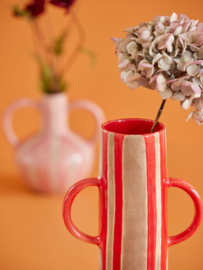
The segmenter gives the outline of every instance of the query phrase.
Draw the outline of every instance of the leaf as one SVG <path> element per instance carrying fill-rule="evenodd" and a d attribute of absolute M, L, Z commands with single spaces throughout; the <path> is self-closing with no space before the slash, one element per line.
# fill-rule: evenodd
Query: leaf
<path fill-rule="evenodd" d="M 22 10 L 16 5 L 17 6 L 13 6 L 12 9 L 13 15 L 17 17 L 24 17 L 29 18 L 30 17 L 30 13 L 26 10 Z"/>
<path fill-rule="evenodd" d="M 79 47 L 78 49 L 81 53 L 85 54 L 89 57 L 90 61 L 91 68 L 94 68 L 96 64 L 96 58 L 95 54 L 91 49 L 83 47 Z"/>
<path fill-rule="evenodd" d="M 63 53 L 64 49 L 64 43 L 66 39 L 68 32 L 66 29 L 65 32 L 64 30 L 56 40 L 55 38 L 54 44 L 52 49 L 54 53 L 56 56 L 60 56 Z"/>
<path fill-rule="evenodd" d="M 62 92 L 67 88 L 67 84 L 66 83 L 63 79 L 63 76 L 60 74 L 55 74 L 51 68 L 47 65 L 45 63 L 41 63 L 40 69 L 41 67 L 40 74 L 40 80 L 42 91 L 48 94 L 58 93 Z"/>

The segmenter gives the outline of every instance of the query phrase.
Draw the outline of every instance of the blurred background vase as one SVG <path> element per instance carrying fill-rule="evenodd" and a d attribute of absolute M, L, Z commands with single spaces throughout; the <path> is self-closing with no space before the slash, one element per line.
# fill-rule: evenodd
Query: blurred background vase
<path fill-rule="evenodd" d="M 63 93 L 45 94 L 40 102 L 26 98 L 17 101 L 9 106 L 5 113 L 3 121 L 3 125 L 5 133 L 10 143 L 14 146 L 16 153 L 16 159 L 19 169 L 24 180 L 31 189 L 49 194 L 54 193 L 62 193 L 75 183 L 80 179 L 88 176 L 92 170 L 94 159 L 95 145 L 99 136 L 100 126 L 104 120 L 104 115 L 101 109 L 93 102 L 85 100 L 78 100 L 68 103 L 67 96 Z M 42 116 L 42 126 L 40 131 L 32 136 L 23 141 L 19 141 L 12 128 L 11 119 L 15 110 L 23 106 L 34 107 L 40 111 Z M 84 139 L 70 130 L 68 123 L 68 115 L 70 111 L 78 108 L 82 108 L 91 112 L 96 121 L 96 129 L 95 133 L 90 140 Z"/>

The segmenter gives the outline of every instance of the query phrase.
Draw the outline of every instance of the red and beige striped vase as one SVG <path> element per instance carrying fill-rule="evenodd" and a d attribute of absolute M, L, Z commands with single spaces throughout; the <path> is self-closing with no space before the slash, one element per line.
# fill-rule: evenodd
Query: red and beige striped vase
<path fill-rule="evenodd" d="M 79 182 L 72 187 L 68 192 L 65 198 L 63 211 L 65 224 L 70 232 L 76 237 L 86 242 L 98 245 L 99 249 L 99 270 L 166 270 L 168 267 L 168 247 L 179 243 L 188 238 L 196 231 L 200 224 L 202 219 L 202 202 L 198 194 L 191 185 L 182 180 L 167 177 L 166 162 L 165 128 L 160 122 L 157 126 L 154 133 L 149 133 L 152 126 L 153 122 L 149 120 L 135 119 L 122 119 L 105 123 L 102 127 L 102 133 L 100 155 L 100 172 L 97 178 L 86 179 Z M 100 196 L 99 235 L 95 237 L 84 234 L 76 228 L 71 219 L 71 205 L 76 195 L 83 189 L 89 186 L 98 186 Z M 175 236 L 169 237 L 167 231 L 167 192 L 169 187 L 177 187 L 182 189 L 187 192 L 194 202 L 195 208 L 195 215 L 192 223 L 187 230 Z"/>

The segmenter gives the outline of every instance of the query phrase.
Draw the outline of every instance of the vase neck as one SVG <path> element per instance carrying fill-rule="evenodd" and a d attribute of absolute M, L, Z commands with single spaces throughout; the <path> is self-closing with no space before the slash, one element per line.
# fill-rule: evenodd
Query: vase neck
<path fill-rule="evenodd" d="M 48 134 L 49 132 L 57 134 L 61 134 L 66 133 L 68 129 L 67 110 L 68 103 L 67 98 L 63 93 L 58 93 L 60 94 L 54 94 L 46 95 L 44 96 L 42 101 L 43 119 L 43 127 Z"/>

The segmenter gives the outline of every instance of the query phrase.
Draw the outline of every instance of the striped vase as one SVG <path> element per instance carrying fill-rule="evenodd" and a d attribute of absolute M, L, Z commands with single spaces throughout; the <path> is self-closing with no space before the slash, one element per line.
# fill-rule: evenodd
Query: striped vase
<path fill-rule="evenodd" d="M 153 122 L 148 120 L 136 119 L 123 119 L 108 122 L 102 125 L 102 129 L 100 155 L 100 172 L 97 178 L 86 179 L 79 182 L 70 189 L 65 197 L 64 206 L 64 221 L 69 231 L 76 237 L 84 241 L 98 245 L 99 249 L 99 270 L 166 270 L 168 262 L 168 247 L 183 241 L 189 237 L 196 231 L 202 220 L 202 203 L 198 194 L 191 185 L 181 180 L 167 177 L 166 164 L 165 127 L 159 122 L 154 133 L 149 134 Z M 89 186 L 98 186 L 100 197 L 99 236 L 93 237 L 85 234 L 78 230 L 72 222 L 70 214 L 73 200 L 78 193 L 84 188 Z M 180 188 L 187 192 L 194 202 L 195 208 L 195 216 L 193 221 L 189 228 L 180 234 L 169 238 L 167 231 L 167 190 L 171 186 Z"/>
<path fill-rule="evenodd" d="M 80 179 L 89 175 L 93 166 L 95 145 L 98 139 L 100 131 L 100 126 L 104 119 L 104 115 L 102 111 L 97 105 L 92 102 L 84 100 L 77 100 L 69 103 L 65 94 L 62 93 L 58 94 L 45 94 L 40 102 L 29 99 L 22 99 L 10 105 L 5 113 L 3 122 L 4 130 L 9 141 L 15 148 L 16 152 L 16 159 L 19 169 L 24 180 L 31 189 L 49 194 L 54 193 L 62 193 L 75 183 Z M 24 106 L 29 107 L 33 107 L 40 111 L 42 118 L 42 126 L 40 131 L 23 141 L 19 141 L 12 128 L 11 122 L 11 118 L 14 112 L 19 108 Z M 68 123 L 68 114 L 72 109 L 87 109 L 94 116 L 97 125 L 96 132 L 90 140 L 85 140 L 70 130 Z M 26 123 L 26 125 L 31 125 L 31 123 Z"/>

